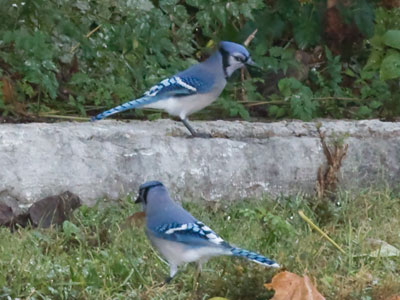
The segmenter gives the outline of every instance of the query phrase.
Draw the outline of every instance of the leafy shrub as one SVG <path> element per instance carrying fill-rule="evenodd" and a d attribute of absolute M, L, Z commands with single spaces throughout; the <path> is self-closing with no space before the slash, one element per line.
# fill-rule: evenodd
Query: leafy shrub
<path fill-rule="evenodd" d="M 30 115 L 37 113 L 90 115 L 138 96 L 154 83 L 204 58 L 220 39 L 242 42 L 257 28 L 258 32 L 249 47 L 253 57 L 263 69 L 262 73 L 250 71 L 252 76 L 236 77 L 213 106 L 197 114 L 198 118 L 238 118 L 249 119 L 253 116 L 275 118 L 288 117 L 309 120 L 315 117 L 360 118 L 373 117 L 394 118 L 400 114 L 396 84 L 400 76 L 400 39 L 399 8 L 388 9 L 378 6 L 377 1 L 358 0 L 350 2 L 336 0 L 339 23 L 329 24 L 325 0 L 306 1 L 292 0 L 275 1 L 249 0 L 233 1 L 219 0 L 210 5 L 207 0 L 179 0 L 85 1 L 34 0 L 26 2 L 21 0 L 2 5 L 0 9 L 0 80 L 0 110 L 3 114 Z M 328 44 L 317 62 L 305 62 L 298 59 L 299 49 L 314 59 L 318 48 L 327 44 L 326 29 L 332 26 L 346 26 L 364 38 L 349 57 L 348 52 L 339 53 Z M 146 113 L 149 118 L 161 117 L 160 113 Z M 292 75 L 301 69 L 302 76 Z M 136 116 L 142 117 L 144 112 L 135 112 Z"/>

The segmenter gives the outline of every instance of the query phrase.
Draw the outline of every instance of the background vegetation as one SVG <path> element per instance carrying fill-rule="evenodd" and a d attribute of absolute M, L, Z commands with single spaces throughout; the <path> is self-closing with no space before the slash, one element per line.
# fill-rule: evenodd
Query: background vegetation
<path fill-rule="evenodd" d="M 196 118 L 259 118 L 277 119 L 286 117 L 309 120 L 315 117 L 358 118 L 377 117 L 391 121 L 400 115 L 400 6 L 399 1 L 345 0 L 242 0 L 238 1 L 218 0 L 211 2 L 203 0 L 131 0 L 127 1 L 39 0 L 0 0 L 0 112 L 8 120 L 38 120 L 37 116 L 61 115 L 66 116 L 88 116 L 140 95 L 153 84 L 207 56 L 219 40 L 229 40 L 242 43 L 254 30 L 259 29 L 249 47 L 253 57 L 265 70 L 234 78 L 218 102 L 198 114 Z M 123 117 L 144 117 L 144 112 L 127 112 Z M 160 112 L 145 113 L 147 118 L 161 117 Z"/>
<path fill-rule="evenodd" d="M 240 300 L 270 299 L 274 293 L 265 289 L 263 285 L 278 271 L 265 268 L 254 263 L 230 257 L 212 258 L 204 267 L 198 285 L 193 285 L 195 265 L 181 269 L 170 285 L 160 285 L 168 273 L 168 267 L 147 242 L 143 229 L 137 224 L 122 230 L 125 217 L 141 208 L 127 198 L 114 205 L 88 207 L 84 206 L 75 211 L 73 220 L 65 221 L 61 229 L 21 229 L 12 235 L 7 228 L 0 228 L 0 299 L 169 299 L 209 299 L 216 296 Z M 390 190 L 367 190 L 359 193 L 338 193 L 335 204 L 299 196 L 257 199 L 232 203 L 184 203 L 184 207 L 227 240 L 236 245 L 255 250 L 277 260 L 287 270 L 301 275 L 306 274 L 315 280 L 318 289 L 327 299 L 342 300 L 388 300 L 395 295 L 400 295 L 400 259 L 399 255 L 389 256 L 384 250 L 386 243 L 398 248 L 400 244 L 400 195 Z M 306 224 L 297 213 L 302 210 L 345 250 L 345 255 L 340 252 Z"/>

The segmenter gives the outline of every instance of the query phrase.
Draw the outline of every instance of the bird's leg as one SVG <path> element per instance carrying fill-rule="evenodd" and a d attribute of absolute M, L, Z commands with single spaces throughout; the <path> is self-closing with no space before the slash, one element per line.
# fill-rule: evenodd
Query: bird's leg
<path fill-rule="evenodd" d="M 193 137 L 207 138 L 211 138 L 212 136 L 210 134 L 204 133 L 197 133 L 189 123 L 187 119 L 188 118 L 183 118 L 185 119 L 181 119 L 181 120 L 187 129 L 189 130 Z"/>
<path fill-rule="evenodd" d="M 174 265 L 170 264 L 170 274 L 165 280 L 165 284 L 166 284 L 170 283 L 174 276 L 177 272 L 178 268 L 177 269 L 177 265 Z"/>
<path fill-rule="evenodd" d="M 185 126 L 190 132 L 192 135 L 193 136 L 195 137 L 196 136 L 196 132 L 189 123 L 187 119 L 185 118 L 186 119 L 181 119 L 181 120 Z"/>
<path fill-rule="evenodd" d="M 198 286 L 198 282 L 201 275 L 202 269 L 202 265 L 208 260 L 204 259 L 202 259 L 198 261 L 196 270 L 193 281 L 193 291 L 196 291 Z"/>
<path fill-rule="evenodd" d="M 169 284 L 173 278 L 169 276 L 164 280 L 164 284 Z"/>

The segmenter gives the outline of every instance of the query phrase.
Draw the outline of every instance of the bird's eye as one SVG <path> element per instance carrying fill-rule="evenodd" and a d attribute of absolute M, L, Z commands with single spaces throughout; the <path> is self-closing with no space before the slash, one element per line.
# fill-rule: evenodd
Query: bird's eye
<path fill-rule="evenodd" d="M 243 57 L 239 56 L 234 56 L 234 58 L 238 61 L 243 63 L 245 60 Z"/>

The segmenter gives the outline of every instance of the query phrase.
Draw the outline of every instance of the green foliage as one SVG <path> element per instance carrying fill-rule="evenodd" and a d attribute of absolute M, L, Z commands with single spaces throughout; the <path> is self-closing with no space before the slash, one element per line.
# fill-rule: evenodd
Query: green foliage
<path fill-rule="evenodd" d="M 377 1 L 365 0 L 355 0 L 346 4 L 349 6 L 344 6 L 339 0 L 339 6 L 338 6 L 342 16 L 344 17 L 346 23 L 354 23 L 361 32 L 365 37 L 372 37 L 374 30 L 374 2 Z"/>
<path fill-rule="evenodd" d="M 279 118 L 287 117 L 309 120 L 315 117 L 358 118 L 378 117 L 393 118 L 400 114 L 396 82 L 400 77 L 400 8 L 388 9 L 380 7 L 377 1 L 362 0 L 339 2 L 337 7 L 343 22 L 358 29 L 365 39 L 350 58 L 332 52 L 325 46 L 326 0 L 305 1 L 291 0 L 276 1 L 246 0 L 237 1 L 219 0 L 210 5 L 204 0 L 166 1 L 137 0 L 131 1 L 83 1 L 35 0 L 27 2 L 22 0 L 12 2 L 2 1 L 0 11 L 0 77 L 8 79 L 12 87 L 11 94 L 5 94 L 2 87 L 0 91 L 0 114 L 31 114 L 44 112 L 88 116 L 139 96 L 152 85 L 202 59 L 211 52 L 219 40 L 242 42 L 257 28 L 258 32 L 249 47 L 254 60 L 262 67 L 263 71 L 250 70 L 251 78 L 242 79 L 236 76 L 216 104 L 196 116 L 204 118 L 240 118 L 248 120 L 253 116 Z M 323 62 L 315 67 L 298 59 L 299 49 L 310 55 L 321 45 L 324 49 Z M 136 112 L 129 115 L 152 119 L 159 118 L 162 114 Z M 278 77 L 294 77 L 276 84 L 268 80 L 268 73 Z M 265 92 L 272 83 L 276 94 Z M 303 72 L 306 76 L 295 76 L 295 72 Z"/>
<path fill-rule="evenodd" d="M 386 80 L 396 79 L 400 77 L 400 24 L 391 21 L 392 19 L 400 17 L 400 9 L 396 9 L 389 11 L 378 9 L 378 19 L 379 21 L 376 27 L 376 33 L 371 39 L 372 50 L 365 68 L 366 71 L 378 71 L 381 79 Z"/>
<path fill-rule="evenodd" d="M 313 94 L 310 88 L 304 85 L 296 79 L 292 78 L 286 78 L 281 80 L 280 79 L 278 86 L 281 93 L 285 98 L 285 102 L 286 101 L 290 103 L 290 107 L 291 115 L 295 118 L 301 119 L 307 121 L 311 120 L 314 114 L 318 104 L 313 100 Z"/>
<path fill-rule="evenodd" d="M 265 229 L 265 239 L 267 243 L 272 244 L 277 242 L 283 239 L 289 240 L 295 237 L 297 233 L 294 227 L 283 218 L 279 216 L 274 215 L 270 212 L 264 207 L 258 207 L 254 209 L 252 208 L 246 208 L 240 209 L 238 213 L 239 217 L 246 218 L 246 219 L 259 221 Z"/>

